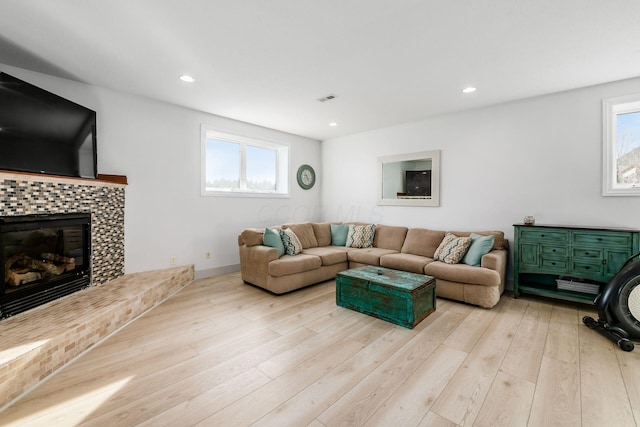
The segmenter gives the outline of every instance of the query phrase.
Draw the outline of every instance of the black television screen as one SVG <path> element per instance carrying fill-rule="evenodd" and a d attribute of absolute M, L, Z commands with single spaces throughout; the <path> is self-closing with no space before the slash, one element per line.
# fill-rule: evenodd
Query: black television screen
<path fill-rule="evenodd" d="M 92 110 L 4 73 L 0 73 L 0 169 L 7 170 L 77 177 L 96 178 L 97 174 L 96 112 Z"/>
<path fill-rule="evenodd" d="M 420 171 L 405 171 L 406 177 L 406 184 L 405 193 L 409 196 L 431 196 L 431 170 L 424 170 Z"/>

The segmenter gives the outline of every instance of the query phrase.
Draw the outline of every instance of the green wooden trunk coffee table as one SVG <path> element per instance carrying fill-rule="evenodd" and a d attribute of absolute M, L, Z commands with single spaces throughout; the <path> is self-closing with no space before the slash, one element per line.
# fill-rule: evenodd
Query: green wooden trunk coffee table
<path fill-rule="evenodd" d="M 430 276 L 371 266 L 367 266 L 339 272 L 336 277 L 336 302 L 338 306 L 347 308 L 394 323 L 407 328 L 412 328 L 435 310 L 436 301 L 435 294 L 435 279 Z"/>

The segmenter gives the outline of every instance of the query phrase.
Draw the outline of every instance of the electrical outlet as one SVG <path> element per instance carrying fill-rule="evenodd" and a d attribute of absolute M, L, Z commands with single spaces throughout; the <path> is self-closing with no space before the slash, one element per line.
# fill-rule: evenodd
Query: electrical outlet
<path fill-rule="evenodd" d="M 171 257 L 170 260 L 170 265 L 176 265 L 177 261 L 177 258 L 175 257 Z"/>
<path fill-rule="evenodd" d="M 205 254 L 205 259 L 211 259 L 211 251 L 206 251 Z"/>

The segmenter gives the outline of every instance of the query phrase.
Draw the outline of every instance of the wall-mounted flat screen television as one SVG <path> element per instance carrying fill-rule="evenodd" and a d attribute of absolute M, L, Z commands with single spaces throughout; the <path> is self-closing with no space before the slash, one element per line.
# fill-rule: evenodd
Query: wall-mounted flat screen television
<path fill-rule="evenodd" d="M 431 170 L 411 171 L 405 171 L 406 184 L 405 193 L 409 196 L 431 196 Z"/>
<path fill-rule="evenodd" d="M 96 112 L 92 110 L 4 73 L 0 73 L 0 169 L 7 170 L 56 175 L 91 178 L 97 178 Z"/>

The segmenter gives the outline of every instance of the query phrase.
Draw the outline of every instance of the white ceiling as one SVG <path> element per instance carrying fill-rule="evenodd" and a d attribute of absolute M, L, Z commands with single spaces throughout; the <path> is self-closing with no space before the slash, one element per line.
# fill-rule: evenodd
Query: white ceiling
<path fill-rule="evenodd" d="M 0 0 L 0 62 L 160 100 L 320 140 L 420 119 L 435 115 L 612 81 L 640 76 L 640 0 L 192 0 Z M 185 84 L 177 76 L 188 72 L 197 82 Z M 470 84 L 479 90 L 467 96 L 460 91 Z M 322 103 L 316 99 L 334 93 L 338 98 Z M 328 127 L 330 121 L 339 122 L 338 127 Z"/>

